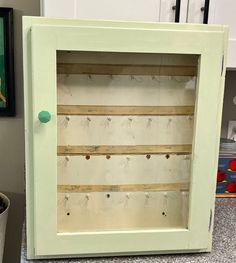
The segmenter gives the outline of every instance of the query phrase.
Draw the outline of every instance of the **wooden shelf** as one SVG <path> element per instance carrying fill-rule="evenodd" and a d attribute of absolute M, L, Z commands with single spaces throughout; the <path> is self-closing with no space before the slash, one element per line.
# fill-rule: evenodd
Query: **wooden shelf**
<path fill-rule="evenodd" d="M 56 190 L 60 193 L 77 193 L 98 192 L 146 192 L 171 191 L 189 191 L 189 183 L 161 183 L 157 184 L 138 184 L 116 185 L 58 185 Z"/>
<path fill-rule="evenodd" d="M 148 75 L 153 76 L 157 75 L 164 76 L 197 76 L 197 66 L 169 65 L 139 65 L 117 64 L 91 64 L 69 63 L 57 63 L 57 74 L 81 74 L 112 75 Z"/>
<path fill-rule="evenodd" d="M 194 106 L 106 106 L 84 105 L 57 105 L 57 114 L 60 115 L 99 115 L 122 116 L 129 116 L 133 115 L 144 116 L 152 116 L 154 115 L 167 116 L 194 115 Z"/>
<path fill-rule="evenodd" d="M 226 194 L 216 194 L 216 198 L 236 198 L 236 193 L 230 194 L 224 193 Z"/>
<path fill-rule="evenodd" d="M 57 151 L 58 155 L 128 155 L 157 154 L 190 154 L 192 149 L 191 145 L 133 145 L 135 146 L 127 145 L 97 145 L 95 146 L 59 146 L 57 147 Z"/>

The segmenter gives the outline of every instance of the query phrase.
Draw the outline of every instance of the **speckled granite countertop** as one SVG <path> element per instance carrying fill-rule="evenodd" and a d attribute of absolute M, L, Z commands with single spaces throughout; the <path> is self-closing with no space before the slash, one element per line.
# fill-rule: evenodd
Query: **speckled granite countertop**
<path fill-rule="evenodd" d="M 123 263 L 127 262 L 140 263 L 185 263 L 236 263 L 236 198 L 227 198 L 225 199 L 216 199 L 216 209 L 214 230 L 213 243 L 213 249 L 212 253 L 193 254 L 177 255 L 169 255 L 147 256 L 114 257 L 104 258 L 71 259 L 51 260 L 26 260 L 26 254 L 25 233 L 23 233 L 21 263 L 103 263 L 107 262 L 116 263 Z"/>

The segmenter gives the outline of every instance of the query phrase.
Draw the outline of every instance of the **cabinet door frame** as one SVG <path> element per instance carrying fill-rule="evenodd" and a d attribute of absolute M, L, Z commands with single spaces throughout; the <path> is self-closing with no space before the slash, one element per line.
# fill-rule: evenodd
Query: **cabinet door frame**
<path fill-rule="evenodd" d="M 212 26 L 144 23 L 66 20 L 25 17 L 23 23 L 24 59 L 25 99 L 26 166 L 27 229 L 28 258 L 65 257 L 140 254 L 149 254 L 208 251 L 211 249 L 212 227 L 216 181 L 216 175 L 220 133 L 225 67 L 225 60 L 221 61 L 225 53 L 227 30 L 224 26 Z M 124 52 L 185 54 L 196 54 L 200 55 L 199 64 L 192 159 L 192 170 L 190 190 L 189 229 L 182 229 L 88 232 L 67 234 L 69 233 L 57 234 L 57 210 L 57 148 L 56 133 L 57 127 L 56 64 L 56 50 Z M 45 124 L 39 124 L 38 115 L 41 110 L 48 110 L 52 116 L 51 121 Z"/>

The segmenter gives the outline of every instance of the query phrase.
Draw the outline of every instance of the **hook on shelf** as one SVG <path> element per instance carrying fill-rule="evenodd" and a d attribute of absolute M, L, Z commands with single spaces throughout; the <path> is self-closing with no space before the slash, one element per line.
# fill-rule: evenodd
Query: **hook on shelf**
<path fill-rule="evenodd" d="M 152 118 L 148 118 L 147 122 L 147 126 L 148 128 L 152 126 L 151 125 L 153 120 Z"/>
<path fill-rule="evenodd" d="M 151 79 L 159 83 L 161 82 L 159 78 L 158 80 L 158 77 L 154 75 L 150 77 L 152 78 Z"/>

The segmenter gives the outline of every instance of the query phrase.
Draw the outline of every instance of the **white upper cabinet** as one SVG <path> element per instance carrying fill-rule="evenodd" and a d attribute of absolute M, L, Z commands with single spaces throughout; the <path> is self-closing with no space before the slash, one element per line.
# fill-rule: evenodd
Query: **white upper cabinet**
<path fill-rule="evenodd" d="M 229 41 L 228 48 L 227 67 L 230 68 L 236 68 L 236 20 L 235 16 L 236 12 L 236 1 L 234 0 L 212 0 L 210 4 L 209 12 L 209 16 L 208 23 L 211 24 L 218 24 L 229 25 Z"/>
<path fill-rule="evenodd" d="M 187 18 L 187 12 L 188 4 L 188 0 L 161 0 L 160 3 L 160 22 L 178 22 L 185 23 Z"/>
<path fill-rule="evenodd" d="M 160 11 L 160 0 L 151 0 L 147 1 L 139 0 L 102 0 L 98 1 L 88 0 L 41 0 L 41 15 L 48 17 L 74 18 L 83 19 L 93 19 L 114 20 L 137 21 L 151 21 L 155 22 L 159 21 Z"/>
<path fill-rule="evenodd" d="M 189 23 L 203 23 L 207 24 L 209 11 L 209 7 L 210 1 L 208 0 L 189 0 L 188 2 L 187 21 Z"/>
<path fill-rule="evenodd" d="M 88 0 L 41 0 L 41 15 L 48 17 L 73 18 L 84 19 L 91 19 L 114 20 L 136 21 L 167 22 L 181 22 L 185 24 L 187 17 L 188 0 L 151 0 L 147 1 L 139 0 L 102 0 L 98 1 Z"/>

